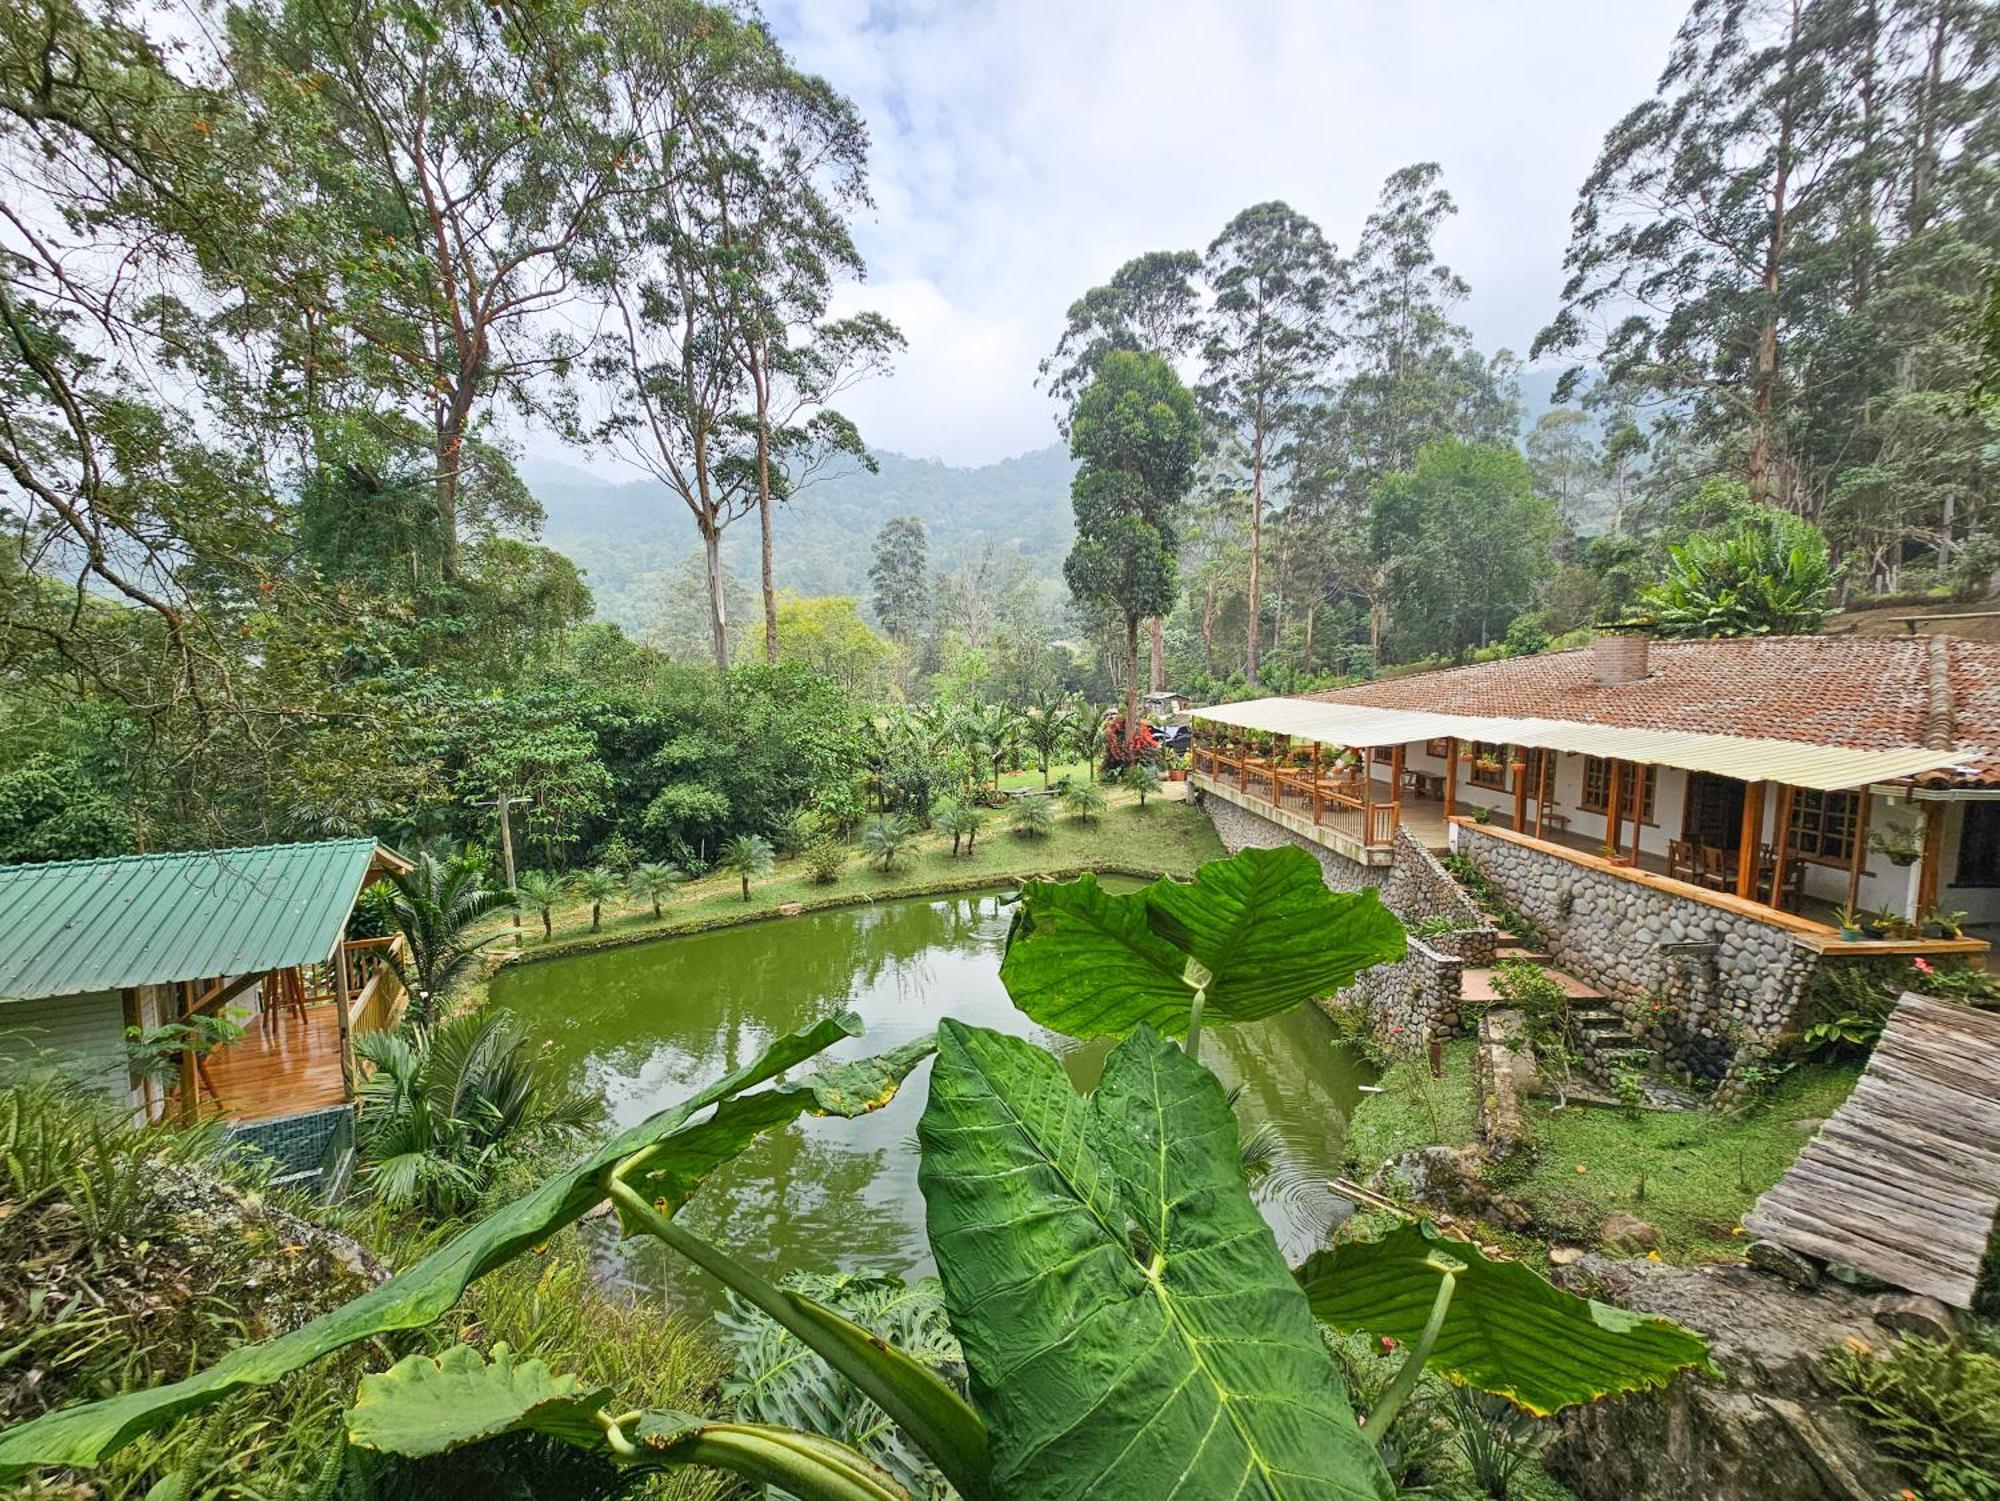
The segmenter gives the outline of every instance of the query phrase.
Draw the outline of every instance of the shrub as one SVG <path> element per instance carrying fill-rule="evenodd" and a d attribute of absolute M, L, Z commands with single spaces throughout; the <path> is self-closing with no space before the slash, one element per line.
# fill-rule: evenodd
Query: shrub
<path fill-rule="evenodd" d="M 1918 1476 L 1928 1501 L 1993 1501 L 2000 1496 L 2000 1357 L 1965 1347 L 1915 1337 L 1903 1339 L 1886 1357 L 1841 1346 L 1829 1357 L 1829 1376 L 1843 1404 L 1854 1413 L 1880 1450 Z"/>
<path fill-rule="evenodd" d="M 952 856 L 957 857 L 962 852 L 968 856 L 972 853 L 979 832 L 984 824 L 984 815 L 975 807 L 967 803 L 956 803 L 945 808 L 936 820 L 936 826 L 940 833 L 951 835 L 952 843 Z"/>
<path fill-rule="evenodd" d="M 1105 811 L 1108 801 L 1104 791 L 1095 781 L 1072 782 L 1060 795 L 1064 806 L 1077 821 L 1090 824 Z"/>
<path fill-rule="evenodd" d="M 1010 813 L 1009 821 L 1014 833 L 1021 838 L 1045 838 L 1053 828 L 1054 817 L 1048 799 L 1039 797 L 1018 799 Z"/>
<path fill-rule="evenodd" d="M 802 857 L 810 880 L 816 885 L 828 885 L 836 882 L 847 858 L 847 848 L 833 837 L 822 837 L 815 840 L 804 849 Z"/>
<path fill-rule="evenodd" d="M 750 883 L 753 878 L 769 875 L 775 865 L 775 850 L 769 840 L 755 834 L 735 836 L 723 846 L 718 859 L 719 868 L 739 876 L 742 900 L 748 902 L 750 898 Z"/>
<path fill-rule="evenodd" d="M 1138 807 L 1143 810 L 1149 796 L 1159 793 L 1163 785 L 1163 778 L 1159 766 L 1151 762 L 1138 762 L 1128 767 L 1120 777 L 1120 784 L 1136 792 L 1138 799 Z"/>
<path fill-rule="evenodd" d="M 882 871 L 889 872 L 906 853 L 914 840 L 916 831 L 912 821 L 901 815 L 883 815 L 871 820 L 863 833 L 863 847 L 870 860 L 876 862 Z"/>

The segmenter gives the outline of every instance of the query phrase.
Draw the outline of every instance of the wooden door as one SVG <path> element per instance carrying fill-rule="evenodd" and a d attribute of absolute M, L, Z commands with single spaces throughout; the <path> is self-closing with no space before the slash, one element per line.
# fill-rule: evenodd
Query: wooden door
<path fill-rule="evenodd" d="M 1746 784 L 1737 780 L 1706 773 L 1689 773 L 1683 816 L 1682 838 L 1691 845 L 1735 851 L 1740 843 Z"/>

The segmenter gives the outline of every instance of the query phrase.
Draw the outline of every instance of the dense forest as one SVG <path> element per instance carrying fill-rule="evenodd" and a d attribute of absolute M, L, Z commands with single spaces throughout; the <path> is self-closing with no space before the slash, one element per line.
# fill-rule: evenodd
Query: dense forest
<path fill-rule="evenodd" d="M 473 799 L 530 796 L 529 837 L 554 867 L 617 849 L 700 864 L 730 835 L 772 832 L 805 807 L 851 818 L 952 743 L 991 756 L 976 730 L 890 733 L 915 715 L 1112 700 L 1146 675 L 1202 695 L 1278 691 L 1541 646 L 1606 620 L 1688 629 L 1808 628 L 1839 600 L 1983 595 L 1995 573 L 2000 421 L 1989 376 L 2000 226 L 2000 16 L 1976 0 L 1698 0 L 1647 96 L 1612 127 L 1575 204 L 1564 294 L 1529 351 L 1480 350 L 1457 318 L 1470 289 L 1436 251 L 1454 204 L 1439 164 L 1399 169 L 1349 224 L 1321 226 L 1282 201 L 1247 205 L 1205 245 L 1145 253 L 1079 293 L 1040 373 L 1063 449 L 970 473 L 874 453 L 839 403 L 902 347 L 886 319 L 832 311 L 865 270 L 850 227 L 869 207 L 866 126 L 838 83 L 802 72 L 753 11 L 704 3 L 315 5 L 259 0 L 163 18 L 95 0 L 29 0 L 0 16 L 0 493 L 10 543 L 0 569 L 0 860 L 369 829 L 396 838 L 474 832 Z M 608 486 L 518 451 L 533 444 L 645 478 Z M 1785 598 L 1733 624 L 1738 570 Z"/>

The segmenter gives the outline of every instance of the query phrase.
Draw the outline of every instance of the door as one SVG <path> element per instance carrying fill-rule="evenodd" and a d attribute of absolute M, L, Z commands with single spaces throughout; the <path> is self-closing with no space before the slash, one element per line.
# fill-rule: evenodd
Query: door
<path fill-rule="evenodd" d="M 1746 784 L 1734 779 L 1696 772 L 1689 774 L 1684 811 L 1682 838 L 1691 845 L 1711 847 L 1734 852 L 1740 844 Z"/>

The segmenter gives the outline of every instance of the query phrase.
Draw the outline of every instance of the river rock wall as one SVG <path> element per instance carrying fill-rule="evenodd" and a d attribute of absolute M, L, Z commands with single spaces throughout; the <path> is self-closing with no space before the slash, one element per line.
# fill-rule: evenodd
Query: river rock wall
<path fill-rule="evenodd" d="M 1267 848 L 1294 845 L 1312 854 L 1322 867 L 1328 888 L 1338 891 L 1355 891 L 1382 884 L 1388 872 L 1382 868 L 1363 865 L 1230 801 L 1222 796 L 1201 796 L 1200 802 L 1226 850 L 1232 855 L 1245 847 Z"/>
<path fill-rule="evenodd" d="M 1793 1022 L 1819 955 L 1783 928 L 1599 870 L 1470 825 L 1455 828 L 1456 851 L 1470 860 L 1514 908 L 1544 931 L 1553 964 L 1601 988 L 1633 1033 L 1657 1051 L 1669 1067 L 1698 1079 L 1722 1080 L 1738 1057 L 1761 1057 Z"/>

